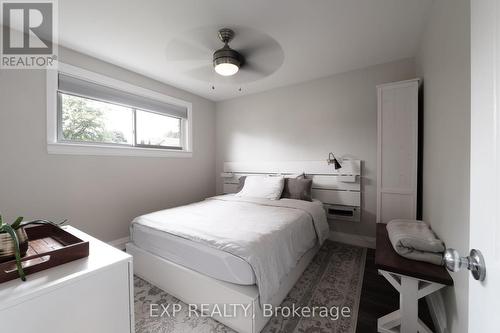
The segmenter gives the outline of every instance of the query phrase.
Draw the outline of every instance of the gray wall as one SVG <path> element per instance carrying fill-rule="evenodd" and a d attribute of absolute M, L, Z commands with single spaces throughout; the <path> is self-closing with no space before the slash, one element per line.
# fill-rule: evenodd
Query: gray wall
<path fill-rule="evenodd" d="M 333 227 L 337 231 L 374 236 L 376 213 L 376 166 L 377 144 L 377 101 L 376 84 L 415 78 L 415 66 L 412 58 L 340 74 L 295 85 L 217 103 L 217 187 L 219 194 L 222 189 L 222 181 L 218 176 L 225 161 L 259 160 L 263 161 L 292 160 L 321 160 L 326 159 L 330 151 L 363 160 L 362 223 L 337 222 Z"/>
<path fill-rule="evenodd" d="M 46 146 L 46 72 L 39 70 L 0 70 L 0 210 L 10 220 L 15 216 L 20 215 L 30 218 L 43 218 L 59 220 L 67 218 L 69 223 L 106 241 L 114 240 L 128 235 L 128 225 L 135 216 L 148 212 L 192 202 L 214 194 L 215 190 L 215 103 L 109 64 L 62 48 L 60 54 L 62 61 L 175 97 L 193 102 L 194 138 L 194 158 L 161 158 L 49 155 Z"/>
<path fill-rule="evenodd" d="M 469 252 L 469 196 L 470 118 L 470 0 L 436 0 L 432 7 L 427 27 L 423 35 L 417 61 L 418 74 L 424 79 L 424 157 L 423 200 L 423 218 L 430 223 L 438 235 L 446 242 L 447 246 L 457 248 L 462 255 Z M 456 287 L 446 289 L 444 296 L 447 308 L 449 331 L 455 333 L 467 332 L 468 302 L 468 271 L 452 274 Z"/>

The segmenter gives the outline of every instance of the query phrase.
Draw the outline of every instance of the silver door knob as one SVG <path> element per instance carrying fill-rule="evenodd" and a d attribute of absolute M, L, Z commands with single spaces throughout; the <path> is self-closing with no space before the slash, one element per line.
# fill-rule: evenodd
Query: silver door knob
<path fill-rule="evenodd" d="M 475 279 L 480 281 L 484 281 L 486 274 L 486 269 L 484 259 L 480 251 L 475 249 L 471 249 L 469 256 L 465 257 L 460 256 L 457 250 L 450 248 L 445 251 L 443 259 L 446 267 L 449 271 L 456 272 L 464 268 L 470 270 L 472 275 Z"/>

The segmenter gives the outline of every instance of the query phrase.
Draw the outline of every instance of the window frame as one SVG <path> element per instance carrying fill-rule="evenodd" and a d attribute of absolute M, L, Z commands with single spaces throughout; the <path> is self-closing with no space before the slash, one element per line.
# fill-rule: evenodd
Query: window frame
<path fill-rule="evenodd" d="M 46 69 L 47 81 L 47 149 L 49 154 L 92 155 L 119 156 L 178 157 L 192 157 L 193 149 L 193 138 L 192 104 L 188 102 L 154 91 L 140 87 L 77 67 L 59 62 L 57 69 Z M 136 110 L 150 112 L 177 118 L 178 117 L 159 112 L 137 108 L 108 101 L 99 101 L 127 107 L 133 109 L 134 141 L 132 145 L 127 144 L 98 142 L 82 142 L 66 140 L 62 140 L 62 125 L 62 111 L 58 89 L 58 73 L 65 74 L 77 78 L 139 96 L 182 107 L 187 108 L 187 119 L 181 118 L 181 147 L 171 147 L 136 144 L 136 130 L 135 126 Z M 74 96 L 96 100 L 95 98 L 75 94 Z"/>

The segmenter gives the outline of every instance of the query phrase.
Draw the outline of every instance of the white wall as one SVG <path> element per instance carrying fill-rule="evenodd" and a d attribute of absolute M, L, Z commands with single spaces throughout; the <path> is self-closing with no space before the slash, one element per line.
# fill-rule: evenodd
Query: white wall
<path fill-rule="evenodd" d="M 370 67 L 295 85 L 217 103 L 217 184 L 219 193 L 222 189 L 222 181 L 218 176 L 222 169 L 223 162 L 253 160 L 265 161 L 288 160 L 321 160 L 326 159 L 330 151 L 364 160 L 362 187 L 362 223 L 339 222 L 332 227 L 339 231 L 374 236 L 376 215 L 376 179 L 377 105 L 376 84 L 415 78 L 415 67 L 412 58 L 399 61 Z"/>
<path fill-rule="evenodd" d="M 423 35 L 417 61 L 418 75 L 423 77 L 424 93 L 424 152 L 423 185 L 423 218 L 430 223 L 435 231 L 445 242 L 447 246 L 455 248 L 464 256 L 469 250 L 469 196 L 470 120 L 470 0 L 438 0 L 433 4 L 426 29 Z M 463 271 L 452 275 L 456 285 L 443 293 L 447 309 L 449 331 L 455 333 L 467 332 L 468 302 L 468 271 Z"/>
<path fill-rule="evenodd" d="M 215 103 L 112 65 L 62 48 L 59 57 L 65 62 L 178 98 L 192 102 L 194 126 L 194 153 L 192 159 L 128 157 L 48 155 L 46 144 L 46 72 L 39 70 L 0 70 L 0 211 L 10 220 L 19 214 L 28 218 L 68 219 L 69 223 L 106 241 L 114 240 L 128 235 L 128 225 L 134 217 L 144 213 L 196 201 L 215 193 Z"/>

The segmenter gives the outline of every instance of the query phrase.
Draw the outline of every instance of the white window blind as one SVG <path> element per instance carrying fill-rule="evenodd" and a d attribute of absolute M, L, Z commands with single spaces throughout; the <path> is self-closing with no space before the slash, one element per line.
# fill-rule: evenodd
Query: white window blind
<path fill-rule="evenodd" d="M 142 110 L 165 114 L 171 116 L 184 119 L 188 118 L 188 112 L 187 108 L 143 97 L 95 83 L 70 76 L 65 74 L 59 73 L 58 76 L 58 91 L 64 93 L 93 99 L 108 102 Z"/>

